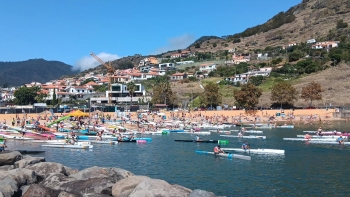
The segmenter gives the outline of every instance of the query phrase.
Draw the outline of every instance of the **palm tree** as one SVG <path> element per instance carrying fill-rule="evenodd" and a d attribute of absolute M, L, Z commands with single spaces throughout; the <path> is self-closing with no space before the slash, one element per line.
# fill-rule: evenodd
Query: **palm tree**
<path fill-rule="evenodd" d="M 132 101 L 133 95 L 136 90 L 136 86 L 134 82 L 129 82 L 127 85 L 127 89 L 131 98 L 131 103 L 132 105 Z"/>

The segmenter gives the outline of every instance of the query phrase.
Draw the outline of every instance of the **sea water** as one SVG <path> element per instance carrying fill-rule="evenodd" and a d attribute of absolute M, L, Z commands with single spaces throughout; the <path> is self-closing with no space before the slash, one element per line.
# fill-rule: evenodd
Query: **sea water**
<path fill-rule="evenodd" d="M 266 140 L 258 139 L 242 139 L 222 137 L 215 133 L 208 136 L 201 136 L 202 139 L 223 140 L 229 140 L 229 144 L 221 147 L 239 148 L 244 141 L 248 141 L 252 149 L 260 148 L 277 149 L 285 150 L 285 155 L 269 154 L 250 154 L 251 161 L 218 157 L 211 155 L 196 154 L 195 150 L 213 151 L 215 144 L 209 143 L 175 142 L 174 139 L 192 139 L 196 137 L 190 134 L 172 133 L 168 135 L 142 136 L 154 138 L 145 144 L 129 143 L 120 143 L 116 145 L 102 144 L 94 144 L 93 150 L 88 150 L 53 148 L 40 147 L 40 144 L 20 141 L 8 141 L 9 149 L 45 150 L 46 152 L 36 156 L 44 156 L 48 162 L 58 162 L 73 168 L 82 169 L 93 166 L 122 168 L 128 170 L 137 175 L 143 175 L 164 180 L 172 184 L 178 184 L 193 189 L 201 189 L 213 192 L 217 195 L 230 196 L 346 196 L 350 190 L 348 185 L 350 179 L 348 175 L 350 159 L 350 146 L 345 146 L 321 144 L 310 144 L 298 141 L 282 141 L 283 137 L 294 137 L 298 134 L 304 134 L 302 130 L 316 130 L 320 124 L 312 126 L 296 125 L 294 129 L 257 129 L 265 131 L 262 135 L 268 136 Z M 350 123 L 340 122 L 335 122 L 330 125 L 322 125 L 323 128 L 334 129 L 342 131 L 350 127 Z M 247 155 L 249 153 L 236 153 Z M 232 131 L 233 135 L 238 134 Z"/>

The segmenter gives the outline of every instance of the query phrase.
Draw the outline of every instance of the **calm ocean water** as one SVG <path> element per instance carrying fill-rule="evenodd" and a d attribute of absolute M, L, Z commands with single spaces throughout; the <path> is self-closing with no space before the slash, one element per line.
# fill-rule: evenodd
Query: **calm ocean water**
<path fill-rule="evenodd" d="M 263 135 L 267 136 L 267 140 L 249 139 L 252 148 L 262 148 L 281 149 L 285 150 L 285 155 L 261 154 L 251 154 L 252 161 L 234 159 L 220 158 L 210 155 L 197 155 L 194 150 L 203 150 L 212 151 L 216 144 L 174 142 L 174 139 L 194 139 L 194 135 L 173 133 L 165 136 L 153 136 L 152 143 L 142 144 L 128 143 L 113 145 L 94 145 L 93 150 L 80 150 L 49 148 L 41 148 L 39 144 L 32 144 L 20 141 L 8 142 L 10 149 L 22 149 L 26 147 L 31 150 L 46 150 L 45 154 L 36 156 L 44 156 L 47 161 L 58 162 L 73 168 L 82 169 L 93 166 L 110 167 L 119 167 L 130 171 L 137 175 L 144 175 L 154 178 L 162 179 L 173 184 L 178 184 L 193 189 L 201 189 L 213 192 L 217 195 L 230 196 L 348 196 L 350 191 L 348 171 L 350 160 L 350 146 L 329 145 L 321 144 L 309 144 L 302 142 L 282 141 L 283 137 L 294 137 L 298 134 L 303 134 L 302 130 L 316 130 L 318 126 L 298 126 L 294 129 L 258 129 L 264 131 Z M 221 147 L 233 147 L 237 148 L 241 146 L 243 140 L 232 138 L 225 138 L 213 133 L 212 135 L 203 137 L 205 139 L 225 139 L 230 141 L 229 145 Z M 350 123 L 336 122 L 331 125 L 321 125 L 325 128 L 341 130 L 349 130 Z"/>

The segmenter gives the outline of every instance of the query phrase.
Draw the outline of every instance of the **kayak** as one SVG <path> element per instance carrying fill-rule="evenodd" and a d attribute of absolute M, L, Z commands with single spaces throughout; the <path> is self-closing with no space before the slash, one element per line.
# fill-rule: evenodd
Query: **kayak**
<path fill-rule="evenodd" d="M 241 131 L 244 133 L 263 133 L 263 131 L 255 130 L 249 130 L 245 131 Z"/>
<path fill-rule="evenodd" d="M 98 144 L 107 144 L 114 145 L 118 143 L 117 141 L 90 141 L 91 143 Z"/>
<path fill-rule="evenodd" d="M 152 141 L 152 138 L 135 138 L 132 140 L 141 140 Z M 122 138 L 123 141 L 130 141 L 130 139 L 128 138 Z"/>
<path fill-rule="evenodd" d="M 230 135 L 221 135 L 219 136 L 226 137 L 240 138 L 255 139 L 266 139 L 266 136 L 254 136 L 252 135 L 248 136 L 244 136 Z"/>
<path fill-rule="evenodd" d="M 179 129 L 177 130 L 167 130 L 170 132 L 184 132 L 184 130 Z"/>
<path fill-rule="evenodd" d="M 14 136 L 8 135 L 0 134 L 0 136 L 2 136 L 6 138 L 6 139 L 19 140 L 33 140 L 33 138 L 22 137 L 18 136 Z"/>
<path fill-rule="evenodd" d="M 175 140 L 173 141 L 182 142 L 189 142 L 204 143 L 217 143 L 221 145 L 226 145 L 228 144 L 228 140 L 198 140 L 200 141 L 192 140 Z"/>
<path fill-rule="evenodd" d="M 64 143 L 67 141 L 65 140 L 32 140 L 29 142 L 34 143 Z"/>
<path fill-rule="evenodd" d="M 203 131 L 199 132 L 190 132 L 190 130 L 185 130 L 186 131 L 180 133 L 183 133 L 188 134 L 203 135 L 210 135 L 211 133 L 212 132 L 207 132 Z"/>
<path fill-rule="evenodd" d="M 251 160 L 251 157 L 249 156 L 241 155 L 237 154 L 225 153 L 215 154 L 214 152 L 210 152 L 206 151 L 196 150 L 195 152 L 199 154 L 211 154 L 217 156 L 225 157 L 230 158 L 234 158 L 247 160 Z"/>
<path fill-rule="evenodd" d="M 335 141 L 309 141 L 309 143 L 322 144 L 339 144 L 339 142 Z M 350 145 L 350 142 L 344 142 L 344 145 Z"/>
<path fill-rule="evenodd" d="M 335 135 L 320 136 L 314 135 L 310 135 L 312 139 L 337 139 L 340 137 Z M 297 137 L 303 138 L 306 136 L 304 135 L 297 135 Z M 348 139 L 348 136 L 343 136 L 344 139 Z"/>
<path fill-rule="evenodd" d="M 329 138 L 327 139 L 328 138 L 320 139 L 314 139 L 310 138 L 312 139 L 297 138 L 283 138 L 283 140 L 294 141 L 328 141 L 330 142 L 338 140 L 336 139 Z"/>
<path fill-rule="evenodd" d="M 280 126 L 276 126 L 276 128 L 294 128 L 294 125 L 282 125 Z"/>
<path fill-rule="evenodd" d="M 44 147 L 59 148 L 67 148 L 82 149 L 89 149 L 93 148 L 93 145 L 76 145 L 60 144 L 45 144 L 40 146 Z"/>
<path fill-rule="evenodd" d="M 227 151 L 236 151 L 241 152 L 258 153 L 267 154 L 271 153 L 278 154 L 284 154 L 285 152 L 284 150 L 272 149 L 254 149 L 246 150 L 239 148 L 221 148 L 222 150 Z"/>

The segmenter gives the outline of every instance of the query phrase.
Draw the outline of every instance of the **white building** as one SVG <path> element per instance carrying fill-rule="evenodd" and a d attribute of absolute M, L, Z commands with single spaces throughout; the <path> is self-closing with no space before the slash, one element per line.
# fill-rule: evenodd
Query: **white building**
<path fill-rule="evenodd" d="M 202 72 L 206 72 L 208 73 L 216 69 L 216 64 L 212 63 L 208 63 L 210 64 L 201 64 L 199 70 Z"/>

